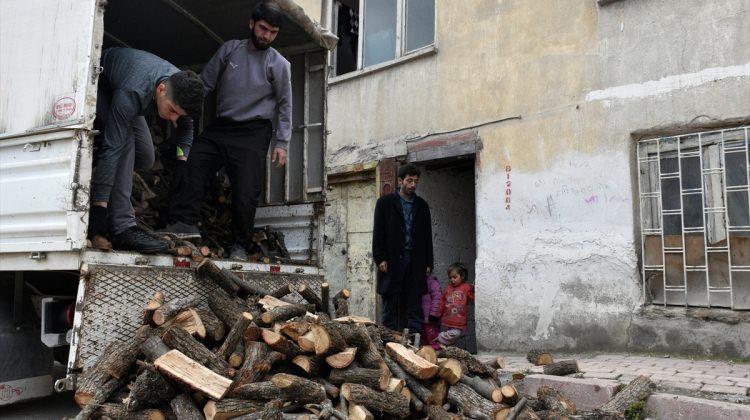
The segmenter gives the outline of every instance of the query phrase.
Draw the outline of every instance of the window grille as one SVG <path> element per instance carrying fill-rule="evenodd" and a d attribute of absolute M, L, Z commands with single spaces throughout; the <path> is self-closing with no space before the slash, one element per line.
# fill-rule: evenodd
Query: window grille
<path fill-rule="evenodd" d="M 638 180 L 641 222 L 643 291 L 646 301 L 653 304 L 750 309 L 750 205 L 748 181 L 750 174 L 748 137 L 750 126 L 738 128 L 642 140 L 638 142 Z"/>

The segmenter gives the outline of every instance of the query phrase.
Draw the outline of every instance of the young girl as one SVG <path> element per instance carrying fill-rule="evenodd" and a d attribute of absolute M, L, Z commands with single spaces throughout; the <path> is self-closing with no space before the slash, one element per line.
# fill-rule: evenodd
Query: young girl
<path fill-rule="evenodd" d="M 468 271 L 462 263 L 454 263 L 447 269 L 450 280 L 450 284 L 447 287 L 442 297 L 440 304 L 442 330 L 438 337 L 439 344 L 445 346 L 453 345 L 464 333 L 467 327 L 468 311 L 468 304 L 474 300 L 474 290 L 472 284 L 466 283 Z"/>
<path fill-rule="evenodd" d="M 422 306 L 424 318 L 423 322 L 426 344 L 435 346 L 437 338 L 440 332 L 440 304 L 442 296 L 442 292 L 438 278 L 433 274 L 426 279 L 428 292 L 422 298 Z"/>

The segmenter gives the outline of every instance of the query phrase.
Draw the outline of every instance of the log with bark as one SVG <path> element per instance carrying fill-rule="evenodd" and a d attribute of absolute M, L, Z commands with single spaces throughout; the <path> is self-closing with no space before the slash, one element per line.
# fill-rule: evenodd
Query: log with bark
<path fill-rule="evenodd" d="M 223 322 L 208 308 L 194 308 L 194 310 L 199 317 L 206 331 L 206 338 L 216 341 L 221 341 L 225 336 L 227 329 Z"/>
<path fill-rule="evenodd" d="M 118 378 L 122 378 L 128 373 L 135 363 L 137 358 L 140 353 L 140 345 L 155 331 L 150 327 L 145 325 L 138 328 L 131 339 L 112 348 L 111 352 L 103 354 L 104 359 L 102 366 L 111 377 Z"/>
<path fill-rule="evenodd" d="M 500 392 L 502 396 L 502 402 L 508 405 L 513 405 L 517 403 L 519 396 L 517 391 L 514 385 L 510 384 L 506 384 L 500 388 Z"/>
<path fill-rule="evenodd" d="M 231 368 L 238 368 L 241 366 L 244 359 L 245 348 L 243 339 L 236 343 L 234 351 L 229 355 L 228 362 Z"/>
<path fill-rule="evenodd" d="M 273 325 L 275 322 L 284 321 L 307 314 L 307 308 L 302 305 L 289 304 L 289 305 L 278 306 L 264 313 L 261 318 L 266 325 Z"/>
<path fill-rule="evenodd" d="M 353 403 L 348 403 L 348 413 L 350 420 L 373 420 L 374 417 L 370 411 L 362 405 L 357 404 Z M 345 401 L 347 399 L 342 399 Z"/>
<path fill-rule="evenodd" d="M 477 359 L 469 352 L 457 347 L 449 346 L 441 349 L 438 353 L 438 357 L 445 358 L 451 358 L 456 359 L 465 364 L 468 369 L 468 372 L 483 377 L 495 377 L 496 375 L 495 371 L 484 364 Z"/>
<path fill-rule="evenodd" d="M 348 289 L 344 288 L 337 293 L 333 298 L 334 308 L 334 317 L 337 318 L 347 316 L 349 315 L 348 304 L 348 300 L 351 294 L 351 293 Z"/>
<path fill-rule="evenodd" d="M 340 326 L 334 322 L 330 321 L 324 321 L 320 323 L 312 325 L 311 332 L 313 333 L 314 347 L 315 354 L 319 356 L 326 356 L 343 351 L 345 350 L 347 346 L 341 330 Z"/>
<path fill-rule="evenodd" d="M 402 418 L 408 417 L 410 413 L 409 404 L 409 398 L 400 393 L 388 392 L 379 392 L 360 384 L 347 383 L 341 386 L 341 395 L 348 400 L 350 404 L 362 405 L 370 409 Z"/>
<path fill-rule="evenodd" d="M 217 401 L 209 401 L 205 406 L 203 410 L 206 420 L 224 420 L 240 416 L 247 413 L 262 411 L 266 403 L 261 401 L 227 398 Z"/>
<path fill-rule="evenodd" d="M 293 375 L 281 373 L 275 375 L 271 378 L 271 382 L 281 389 L 286 399 L 303 403 L 320 403 L 326 399 L 326 393 L 322 385 L 307 379 Z"/>
<path fill-rule="evenodd" d="M 551 353 L 544 350 L 536 349 L 531 349 L 527 354 L 526 359 L 531 363 L 538 366 L 541 365 L 546 365 L 554 362 L 553 357 Z"/>
<path fill-rule="evenodd" d="M 262 339 L 270 348 L 291 358 L 293 358 L 303 353 L 302 349 L 294 342 L 284 337 L 280 334 L 272 330 L 266 329 L 262 329 Z"/>
<path fill-rule="evenodd" d="M 300 355 L 293 358 L 292 363 L 296 365 L 306 372 L 309 375 L 314 377 L 319 375 L 324 364 L 320 358 L 314 356 L 304 355 Z"/>
<path fill-rule="evenodd" d="M 467 375 L 462 375 L 459 382 L 466 384 L 482 396 L 491 401 L 498 403 L 505 402 L 503 399 L 503 395 L 500 388 L 497 387 L 493 381 L 478 377 Z"/>
<path fill-rule="evenodd" d="M 343 369 L 351 365 L 354 361 L 357 354 L 357 347 L 350 347 L 341 352 L 330 355 L 325 358 L 326 363 L 333 368 L 338 369 Z"/>
<path fill-rule="evenodd" d="M 112 378 L 96 389 L 96 390 L 83 408 L 74 419 L 77 420 L 88 420 L 93 415 L 97 408 L 105 402 L 125 381 L 124 379 Z"/>
<path fill-rule="evenodd" d="M 104 403 L 96 408 L 93 414 L 94 417 L 101 418 L 108 418 L 120 420 L 163 420 L 166 418 L 164 413 L 161 410 L 153 408 L 145 409 L 134 411 L 129 411 L 123 403 Z"/>
<path fill-rule="evenodd" d="M 502 412 L 507 406 L 502 404 L 494 403 L 484 398 L 468 386 L 461 383 L 457 383 L 448 390 L 447 398 L 450 403 L 458 408 L 466 415 L 473 418 L 483 420 L 494 420 L 498 414 Z"/>
<path fill-rule="evenodd" d="M 491 362 L 490 366 L 495 369 L 504 369 L 506 364 L 503 356 L 498 356 Z"/>
<path fill-rule="evenodd" d="M 130 389 L 130 392 L 126 403 L 128 411 L 138 411 L 145 408 L 153 407 L 157 407 L 161 404 L 169 401 L 174 398 L 177 393 L 167 379 L 151 364 L 145 364 L 141 373 L 137 376 Z"/>
<path fill-rule="evenodd" d="M 550 411 L 560 414 L 576 414 L 576 405 L 573 403 L 556 390 L 547 386 L 542 386 L 537 391 L 537 397 L 545 406 Z"/>
<path fill-rule="evenodd" d="M 154 361 L 154 363 L 158 370 L 173 379 L 187 385 L 192 389 L 202 392 L 215 399 L 220 399 L 224 397 L 232 383 L 230 379 L 219 375 L 205 367 L 200 365 L 177 350 L 171 350 Z"/>
<path fill-rule="evenodd" d="M 234 373 L 234 371 L 225 360 L 220 358 L 183 329 L 177 326 L 173 326 L 163 333 L 162 338 L 165 344 L 171 348 L 179 351 L 189 358 L 194 360 L 198 363 L 205 366 L 219 375 L 232 377 Z"/>
<path fill-rule="evenodd" d="M 350 367 L 345 369 L 332 369 L 328 378 L 330 382 L 336 385 L 341 385 L 345 383 L 352 383 L 361 384 L 376 390 L 387 390 L 391 376 L 389 371 L 378 369 L 373 369 L 354 367 Z"/>
<path fill-rule="evenodd" d="M 159 308 L 164 302 L 165 298 L 163 292 L 157 291 L 147 304 L 144 310 L 142 324 L 146 325 L 151 323 L 153 314 L 155 310 Z"/>
<path fill-rule="evenodd" d="M 178 325 L 192 335 L 201 340 L 206 339 L 206 330 L 198 313 L 193 308 L 189 308 L 178 313 L 173 319 L 174 323 Z"/>
<path fill-rule="evenodd" d="M 425 345 L 420 347 L 416 354 L 429 362 L 437 365 L 437 353 L 434 348 L 430 345 Z"/>
<path fill-rule="evenodd" d="M 268 294 L 271 296 L 280 299 L 289 294 L 292 292 L 292 288 L 290 284 L 286 283 L 284 284 Z"/>
<path fill-rule="evenodd" d="M 320 296 L 306 283 L 301 283 L 297 290 L 297 291 L 305 300 L 311 304 L 315 305 L 316 311 L 327 313 L 323 309 L 323 302 Z"/>
<path fill-rule="evenodd" d="M 242 312 L 240 316 L 230 330 L 222 344 L 216 352 L 216 356 L 222 360 L 226 360 L 235 349 L 238 343 L 242 338 L 245 331 L 253 320 L 253 316 L 248 312 Z"/>
<path fill-rule="evenodd" d="M 655 388 L 655 384 L 646 376 L 641 375 L 630 382 L 626 387 L 621 390 L 608 402 L 599 407 L 598 411 L 605 412 L 622 413 L 630 406 L 649 397 Z"/>
<path fill-rule="evenodd" d="M 198 266 L 197 269 L 198 275 L 202 278 L 207 279 L 219 286 L 228 293 L 235 296 L 239 290 L 239 285 L 234 280 L 235 275 L 227 270 L 225 271 L 220 268 L 209 258 L 205 258 Z"/>
<path fill-rule="evenodd" d="M 187 394 L 179 394 L 170 401 L 170 407 L 175 416 L 179 420 L 204 420 L 205 418 L 193 401 Z"/>
<path fill-rule="evenodd" d="M 259 381 L 265 374 L 269 372 L 273 364 L 281 360 L 283 355 L 270 349 L 264 342 L 245 341 L 245 358 L 242 366 L 237 372 L 232 388 L 234 389 L 250 383 Z"/>
<path fill-rule="evenodd" d="M 435 376 L 438 370 L 438 366 L 429 362 L 417 355 L 411 350 L 397 343 L 388 343 L 386 346 L 386 353 L 401 365 L 406 372 L 419 379 L 429 379 Z"/>
<path fill-rule="evenodd" d="M 270 381 L 265 381 L 249 383 L 233 389 L 229 392 L 228 396 L 231 398 L 265 400 L 272 400 L 282 395 L 282 390 L 272 382 Z"/>
<path fill-rule="evenodd" d="M 192 308 L 199 305 L 200 299 L 196 296 L 188 296 L 188 297 L 173 299 L 162 304 L 159 308 L 154 311 L 152 318 L 156 325 L 162 325 L 170 318 L 174 316 L 178 313 L 188 308 Z"/>
<path fill-rule="evenodd" d="M 238 303 L 227 294 L 223 289 L 218 288 L 214 288 L 209 292 L 208 299 L 208 303 L 211 310 L 225 325 L 227 328 L 231 328 L 236 322 L 238 318 L 242 316 L 241 314 L 246 311 L 246 308 Z"/>
<path fill-rule="evenodd" d="M 564 360 L 562 361 L 554 362 L 543 366 L 543 373 L 549 375 L 562 376 L 579 372 L 577 361 L 575 360 Z"/>
<path fill-rule="evenodd" d="M 280 332 L 289 338 L 296 341 L 300 336 L 305 334 L 310 331 L 311 326 L 309 322 L 302 319 L 297 319 L 288 321 L 281 327 Z"/>
<path fill-rule="evenodd" d="M 429 419 L 434 420 L 458 420 L 462 419 L 462 416 L 446 411 L 442 406 L 436 405 L 427 405 L 424 410 Z"/>
<path fill-rule="evenodd" d="M 464 365 L 458 360 L 449 358 L 439 362 L 438 373 L 439 376 L 447 381 L 451 385 L 457 383 L 463 375 L 465 371 Z"/>
<path fill-rule="evenodd" d="M 330 288 L 329 283 L 323 282 L 321 285 L 321 304 L 322 302 L 321 312 L 330 315 L 329 308 L 330 297 L 329 296 L 330 292 Z"/>
<path fill-rule="evenodd" d="M 405 381 L 410 390 L 423 402 L 429 404 L 433 401 L 432 393 L 431 390 L 426 387 L 417 379 L 406 372 L 397 362 L 386 355 L 385 358 L 385 362 L 394 376 Z"/>

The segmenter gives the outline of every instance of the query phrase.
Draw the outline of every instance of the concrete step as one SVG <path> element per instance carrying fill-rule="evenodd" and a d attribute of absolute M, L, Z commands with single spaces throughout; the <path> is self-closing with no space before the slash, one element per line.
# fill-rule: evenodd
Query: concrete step
<path fill-rule="evenodd" d="M 646 400 L 645 411 L 648 416 L 654 418 L 661 420 L 670 420 L 674 419 L 687 420 L 693 419 L 700 420 L 708 419 L 717 420 L 721 420 L 750 419 L 750 405 L 738 404 L 732 403 L 665 393 L 658 393 L 652 395 Z"/>

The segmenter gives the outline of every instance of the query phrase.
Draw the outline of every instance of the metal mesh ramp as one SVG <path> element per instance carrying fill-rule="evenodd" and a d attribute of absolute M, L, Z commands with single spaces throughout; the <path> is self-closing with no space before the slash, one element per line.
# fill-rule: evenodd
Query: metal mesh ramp
<path fill-rule="evenodd" d="M 74 367 L 84 371 L 92 366 L 111 342 L 116 341 L 123 342 L 130 338 L 141 324 L 144 306 L 156 291 L 162 291 L 167 300 L 196 294 L 205 300 L 211 287 L 198 278 L 194 270 L 185 268 L 90 265 L 88 280 L 85 283 L 85 291 L 83 303 L 80 307 L 81 315 L 77 356 Z M 237 272 L 246 278 L 258 283 L 268 290 L 273 290 L 287 282 L 296 287 L 305 282 L 318 292 L 324 276 L 305 274 L 278 274 L 255 272 Z M 294 292 L 290 297 L 301 302 L 302 298 Z"/>

